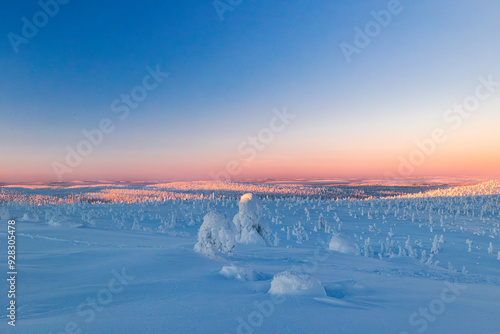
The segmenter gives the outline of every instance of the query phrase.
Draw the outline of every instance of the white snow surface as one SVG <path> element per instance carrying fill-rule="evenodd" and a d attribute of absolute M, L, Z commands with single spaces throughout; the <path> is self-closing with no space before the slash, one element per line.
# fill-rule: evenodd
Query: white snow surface
<path fill-rule="evenodd" d="M 41 333 L 279 333 L 500 333 L 497 314 L 500 297 L 500 194 L 447 197 L 340 199 L 325 197 L 326 190 L 309 191 L 303 186 L 296 195 L 275 191 L 247 196 L 245 192 L 255 186 L 244 184 L 232 191 L 231 185 L 221 186 L 221 190 L 176 190 L 137 186 L 52 188 L 21 189 L 0 187 L 0 249 L 4 250 L 3 278 L 0 282 L 4 311 L 0 316 L 0 333 L 36 334 Z M 7 324 L 7 294 L 10 287 L 7 281 L 7 219 L 16 219 L 16 328 Z M 261 242 L 229 244 L 221 231 L 237 230 L 238 225 L 242 234 L 260 229 L 281 239 L 278 246 L 271 246 L 258 231 Z M 359 246 L 363 254 L 343 254 L 339 234 Z M 208 242 L 215 256 L 207 257 L 194 250 L 199 241 Z M 320 214 L 325 224 L 318 228 Z"/>

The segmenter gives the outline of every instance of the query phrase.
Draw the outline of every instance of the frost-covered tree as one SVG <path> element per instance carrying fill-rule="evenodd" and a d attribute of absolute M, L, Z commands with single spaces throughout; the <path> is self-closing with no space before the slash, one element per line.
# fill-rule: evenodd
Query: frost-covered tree
<path fill-rule="evenodd" d="M 411 246 L 411 238 L 408 234 L 407 240 L 405 242 L 405 249 L 409 251 L 410 255 L 413 251 L 413 250 Z"/>
<path fill-rule="evenodd" d="M 247 193 L 242 196 L 238 204 L 239 208 L 239 212 L 234 216 L 233 221 L 236 228 L 236 240 L 238 243 L 249 244 L 261 244 L 263 245 L 271 243 L 270 239 L 272 231 L 266 223 L 261 221 L 263 213 L 261 200 L 257 197 L 250 193 Z"/>
<path fill-rule="evenodd" d="M 420 262 L 423 263 L 425 263 L 427 261 L 427 257 L 426 257 L 427 255 L 425 250 L 421 250 Z"/>
<path fill-rule="evenodd" d="M 407 256 L 406 255 L 406 251 L 400 246 L 398 246 L 399 252 L 398 251 L 398 256 L 403 257 Z"/>
<path fill-rule="evenodd" d="M 468 252 L 471 252 L 472 250 L 472 242 L 473 244 L 472 240 L 468 239 L 467 238 L 466 243 L 468 246 Z"/>
<path fill-rule="evenodd" d="M 210 257 L 214 257 L 216 252 L 231 254 L 231 253 L 235 246 L 235 234 L 234 227 L 229 219 L 222 212 L 212 211 L 204 216 L 203 221 L 198 233 L 198 242 L 194 245 L 194 250 L 199 253 Z"/>
<path fill-rule="evenodd" d="M 368 239 L 365 239 L 363 252 L 365 257 L 369 257 L 373 255 L 373 251 L 370 244 L 370 238 L 366 238 Z"/>
<path fill-rule="evenodd" d="M 304 209 L 306 217 L 306 220 L 309 221 L 310 221 L 311 217 L 310 219 L 310 213 L 307 207 L 305 208 Z"/>
<path fill-rule="evenodd" d="M 386 246 L 384 241 L 380 240 L 379 242 L 380 246 L 380 250 L 379 255 L 381 258 L 385 255 L 386 251 Z"/>
<path fill-rule="evenodd" d="M 320 213 L 318 220 L 317 229 L 320 230 L 324 229 L 326 227 L 324 217 L 322 213 Z"/>
<path fill-rule="evenodd" d="M 292 231 L 292 235 L 296 236 L 297 238 L 297 243 L 300 244 L 305 240 L 309 240 L 309 239 L 308 235 L 303 226 L 301 222 L 296 222 L 298 223 L 294 224 Z"/>
<path fill-rule="evenodd" d="M 388 231 L 388 235 L 390 238 L 394 237 L 394 234 L 391 226 L 389 233 Z"/>
<path fill-rule="evenodd" d="M 438 237 L 439 236 L 435 235 L 432 245 L 431 252 L 433 254 L 438 254 L 440 250 L 440 246 Z"/>

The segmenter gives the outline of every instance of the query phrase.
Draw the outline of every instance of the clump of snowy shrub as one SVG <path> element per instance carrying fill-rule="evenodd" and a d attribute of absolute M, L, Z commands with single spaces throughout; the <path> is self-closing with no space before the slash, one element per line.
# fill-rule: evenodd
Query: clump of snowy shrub
<path fill-rule="evenodd" d="M 472 242 L 473 244 L 472 240 L 468 239 L 467 238 L 466 243 L 468 246 L 468 252 L 471 252 L 472 250 Z"/>
<path fill-rule="evenodd" d="M 236 242 L 244 244 L 259 244 L 263 245 L 272 243 L 270 239 L 272 232 L 266 223 L 261 221 L 262 215 L 262 204 L 259 198 L 249 193 L 242 196 L 238 204 L 239 208 L 239 212 L 234 217 L 233 222 L 236 228 Z"/>
<path fill-rule="evenodd" d="M 294 295 L 319 296 L 326 296 L 325 290 L 320 281 L 308 275 L 298 274 L 292 271 L 286 271 L 275 275 L 271 283 L 271 287 L 268 293 L 274 295 Z"/>
<path fill-rule="evenodd" d="M 329 249 L 335 251 L 342 253 L 358 255 L 359 253 L 359 248 L 356 243 L 353 242 L 346 234 L 342 233 L 336 233 L 332 238 L 329 244 Z"/>
<path fill-rule="evenodd" d="M 438 237 L 436 234 L 433 240 L 431 251 L 432 254 L 437 254 L 441 251 L 439 242 Z"/>
<path fill-rule="evenodd" d="M 317 226 L 317 230 L 324 230 L 326 227 L 326 222 L 324 218 L 323 213 L 320 213 L 318 220 Z"/>
<path fill-rule="evenodd" d="M 11 218 L 10 213 L 8 209 L 9 208 L 4 207 L 0 207 L 0 219 L 5 220 L 7 220 Z"/>
<path fill-rule="evenodd" d="M 22 218 L 20 219 L 23 221 L 28 221 L 37 222 L 39 221 L 39 217 L 33 212 L 28 212 L 24 213 Z"/>
<path fill-rule="evenodd" d="M 198 233 L 198 242 L 194 245 L 194 250 L 199 253 L 210 257 L 214 257 L 216 252 L 231 254 L 231 253 L 235 246 L 235 235 L 234 228 L 229 219 L 222 212 L 212 211 L 204 216 L 203 221 Z"/>
<path fill-rule="evenodd" d="M 296 236 L 297 238 L 297 243 L 300 244 L 305 240 L 309 240 L 309 239 L 308 235 L 300 221 L 299 223 L 294 224 L 292 231 L 292 235 Z"/>
<path fill-rule="evenodd" d="M 76 222 L 75 220 L 70 217 L 64 216 L 54 215 L 46 222 L 49 226 L 58 228 L 59 227 L 66 227 L 77 228 L 83 226 L 83 224 L 81 223 Z"/>

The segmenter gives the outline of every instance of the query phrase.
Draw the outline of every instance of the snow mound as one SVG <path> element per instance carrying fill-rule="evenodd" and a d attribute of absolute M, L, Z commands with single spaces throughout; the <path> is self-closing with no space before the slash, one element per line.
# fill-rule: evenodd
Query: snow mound
<path fill-rule="evenodd" d="M 262 204 L 259 198 L 250 193 L 243 194 L 238 204 L 239 208 L 239 212 L 234 216 L 233 221 L 236 228 L 236 241 L 239 243 L 246 244 L 263 245 L 270 244 L 270 238 L 272 231 L 266 223 L 259 220 L 262 218 Z"/>
<path fill-rule="evenodd" d="M 194 250 L 199 253 L 211 257 L 215 257 L 215 252 L 228 253 L 230 255 L 235 246 L 235 236 L 234 227 L 224 213 L 212 211 L 204 216 L 203 221 L 198 233 L 198 242 L 194 245 Z"/>
<path fill-rule="evenodd" d="M 268 293 L 274 295 L 290 295 L 313 296 L 326 296 L 326 293 L 320 281 L 310 276 L 306 275 L 297 274 L 292 271 L 286 271 L 275 275 L 271 283 L 270 289 Z"/>
<path fill-rule="evenodd" d="M 359 254 L 359 250 L 357 245 L 345 234 L 343 233 L 339 233 L 335 235 L 334 235 L 331 240 L 329 244 L 329 249 L 335 251 L 346 254 L 350 254 L 357 255 Z"/>
<path fill-rule="evenodd" d="M 265 280 L 266 278 L 264 274 L 255 271 L 249 267 L 244 267 L 233 265 L 223 266 L 223 268 L 218 272 L 223 276 L 229 279 L 236 279 L 242 281 L 256 281 Z"/>

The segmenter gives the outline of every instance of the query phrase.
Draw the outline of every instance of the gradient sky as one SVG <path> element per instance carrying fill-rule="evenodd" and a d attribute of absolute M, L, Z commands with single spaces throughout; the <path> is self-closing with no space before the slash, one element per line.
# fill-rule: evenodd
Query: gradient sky
<path fill-rule="evenodd" d="M 84 138 L 81 131 L 97 128 L 102 119 L 109 118 L 115 127 L 78 165 L 62 176 L 62 180 L 177 180 L 210 179 L 210 174 L 226 170 L 227 162 L 235 160 L 238 165 L 232 179 L 371 177 L 380 177 L 388 173 L 403 176 L 500 176 L 500 86 L 456 129 L 442 119 L 445 111 L 475 93 L 480 77 L 491 76 L 500 83 L 499 2 L 494 0 L 474 1 L 401 0 L 401 13 L 393 14 L 391 22 L 347 63 L 339 45 L 343 42 L 353 44 L 356 26 L 362 29 L 373 19 L 370 12 L 386 9 L 389 1 L 318 0 L 313 2 L 293 0 L 281 3 L 261 0 L 245 0 L 220 19 L 211 1 L 103 1 L 83 2 L 73 0 L 59 7 L 59 12 L 25 44 L 20 44 L 16 54 L 9 39 L 9 33 L 22 34 L 23 16 L 33 23 L 33 15 L 42 9 L 37 1 L 6 1 L 1 4 L 0 45 L 0 182 L 58 181 L 53 162 L 66 164 L 67 147 L 75 148 Z M 111 108 L 113 101 L 143 82 L 148 65 L 170 75 L 121 121 Z M 238 153 L 238 147 L 269 125 L 274 116 L 273 111 L 285 109 L 296 117 L 254 156 Z M 407 175 L 398 174 L 401 158 L 408 159 L 418 148 L 414 141 L 428 139 L 435 128 L 442 128 L 448 138 Z"/>

